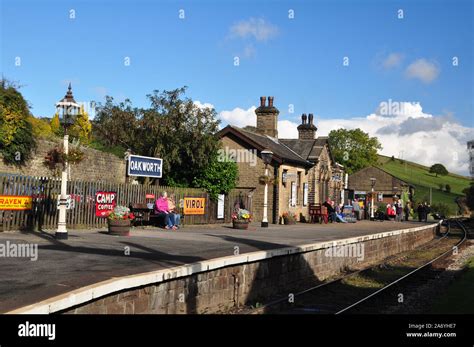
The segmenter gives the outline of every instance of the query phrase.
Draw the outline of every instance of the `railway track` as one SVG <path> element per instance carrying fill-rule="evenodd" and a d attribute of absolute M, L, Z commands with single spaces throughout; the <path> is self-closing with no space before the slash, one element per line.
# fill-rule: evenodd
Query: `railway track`
<path fill-rule="evenodd" d="M 288 296 L 277 299 L 257 308 L 247 309 L 239 313 L 255 314 L 271 312 L 289 314 L 334 314 L 357 313 L 378 313 L 386 311 L 388 307 L 403 304 L 408 294 L 414 292 L 418 286 L 434 279 L 445 269 L 437 265 L 445 262 L 447 257 L 462 246 L 466 240 L 467 230 L 459 220 L 448 220 L 447 229 L 443 236 L 420 247 L 415 250 L 388 258 L 382 263 L 369 268 L 351 272 L 339 278 L 316 285 L 295 293 L 293 302 L 289 303 Z"/>

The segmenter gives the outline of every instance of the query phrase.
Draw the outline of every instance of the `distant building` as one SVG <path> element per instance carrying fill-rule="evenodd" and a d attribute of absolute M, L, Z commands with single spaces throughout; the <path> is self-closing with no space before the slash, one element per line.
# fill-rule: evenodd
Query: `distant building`
<path fill-rule="evenodd" d="M 470 140 L 472 141 L 467 142 L 467 146 L 469 153 L 469 169 L 471 177 L 473 177 L 474 179 L 474 140 Z"/>
<path fill-rule="evenodd" d="M 313 122 L 313 115 L 302 114 L 302 122 L 298 127 L 299 139 L 280 139 L 277 128 L 279 111 L 273 104 L 273 97 L 268 97 L 268 105 L 265 97 L 260 97 L 260 106 L 255 111 L 257 117 L 256 128 L 248 127 L 244 129 L 231 125 L 226 126 L 218 134 L 224 148 L 227 152 L 240 153 L 245 150 L 255 153 L 256 160 L 236 160 L 239 171 L 239 177 L 237 189 L 247 196 L 252 196 L 252 212 L 255 216 L 255 221 L 261 221 L 263 213 L 263 197 L 264 185 L 259 184 L 259 179 L 264 173 L 264 166 L 261 156 L 261 150 L 268 149 L 273 152 L 273 161 L 269 166 L 271 175 L 277 182 L 269 187 L 268 204 L 268 219 L 270 223 L 278 223 L 281 215 L 286 212 L 295 213 L 299 220 L 309 220 L 309 204 L 323 203 L 328 196 L 337 203 L 341 202 L 341 192 L 343 188 L 343 168 L 334 161 L 329 148 L 327 137 L 316 137 L 317 129 Z M 247 159 L 243 155 L 241 159 Z"/>

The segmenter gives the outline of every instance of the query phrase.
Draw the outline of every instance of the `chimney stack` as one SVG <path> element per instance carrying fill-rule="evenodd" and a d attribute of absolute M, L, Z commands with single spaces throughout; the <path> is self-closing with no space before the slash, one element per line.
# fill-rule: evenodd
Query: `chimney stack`
<path fill-rule="evenodd" d="M 257 133 L 275 138 L 278 138 L 278 120 L 279 110 L 273 106 L 274 97 L 269 95 L 268 100 L 268 105 L 269 106 L 265 105 L 266 97 L 261 96 L 260 99 L 260 105 L 255 111 L 257 120 L 256 129 Z"/>
<path fill-rule="evenodd" d="M 301 140 L 314 140 L 316 137 L 316 133 L 317 129 L 315 125 L 313 124 L 314 118 L 313 114 L 309 112 L 308 117 L 306 114 L 302 114 L 301 119 L 302 119 L 302 123 L 297 127 L 299 136 L 297 137 Z"/>

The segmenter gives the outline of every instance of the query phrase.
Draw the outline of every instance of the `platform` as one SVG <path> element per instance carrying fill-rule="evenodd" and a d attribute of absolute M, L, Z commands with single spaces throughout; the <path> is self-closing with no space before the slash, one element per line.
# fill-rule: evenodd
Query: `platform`
<path fill-rule="evenodd" d="M 247 230 L 236 230 L 227 225 L 195 226 L 188 226 L 178 231 L 171 231 L 160 229 L 134 229 L 129 237 L 110 236 L 103 230 L 69 230 L 69 239 L 65 241 L 55 240 L 50 233 L 0 233 L 0 244 L 11 243 L 27 243 L 38 244 L 38 260 L 32 261 L 28 258 L 1 257 L 0 279 L 0 312 L 4 313 L 28 305 L 95 283 L 118 277 L 175 267 L 180 265 L 196 263 L 211 259 L 232 256 L 256 251 L 269 250 L 335 240 L 339 240 L 423 226 L 427 223 L 409 222 L 379 222 L 361 221 L 354 224 L 299 224 L 292 226 L 272 225 L 268 228 L 252 226 Z"/>

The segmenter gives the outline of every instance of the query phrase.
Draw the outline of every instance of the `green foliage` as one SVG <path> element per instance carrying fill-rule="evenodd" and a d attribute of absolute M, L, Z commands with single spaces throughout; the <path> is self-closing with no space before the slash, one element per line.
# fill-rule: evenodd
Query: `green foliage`
<path fill-rule="evenodd" d="M 474 211 L 474 182 L 471 182 L 471 185 L 467 188 L 464 190 L 466 198 L 466 203 L 468 207 L 471 211 Z"/>
<path fill-rule="evenodd" d="M 329 133 L 329 145 L 336 162 L 344 165 L 346 172 L 350 174 L 372 165 L 377 165 L 378 158 L 377 151 L 383 148 L 376 137 L 371 137 L 360 129 L 347 130 L 345 129 L 337 129 L 339 130 L 334 130 Z"/>
<path fill-rule="evenodd" d="M 447 204 L 441 202 L 439 203 L 435 203 L 431 205 L 431 213 L 438 213 L 447 217 L 453 214 L 453 210 L 451 206 Z"/>
<path fill-rule="evenodd" d="M 9 164 L 20 165 L 24 164 L 31 157 L 31 151 L 35 148 L 36 144 L 33 132 L 33 128 L 29 120 L 30 114 L 28 104 L 16 87 L 4 79 L 0 80 L 0 151 L 5 162 Z"/>
<path fill-rule="evenodd" d="M 238 168 L 236 163 L 230 160 L 224 161 L 219 161 L 217 156 L 215 156 L 210 163 L 193 181 L 193 186 L 205 189 L 209 194 L 212 200 L 217 200 L 219 194 L 225 194 L 235 188 L 238 176 Z"/>
<path fill-rule="evenodd" d="M 118 145 L 114 146 L 108 146 L 103 143 L 102 142 L 95 139 L 92 139 L 90 143 L 89 142 L 88 147 L 104 152 L 113 154 L 120 158 L 123 158 L 126 150 L 127 149 L 122 146 Z"/>
<path fill-rule="evenodd" d="M 429 170 L 429 173 L 434 173 L 436 177 L 439 175 L 445 176 L 449 173 L 445 167 L 441 164 L 438 163 L 431 166 Z"/>
<path fill-rule="evenodd" d="M 56 135 L 61 135 L 61 127 L 58 113 L 55 113 L 55 114 L 51 120 L 50 125 L 51 131 Z"/>
<path fill-rule="evenodd" d="M 451 186 L 448 184 L 446 184 L 445 187 L 445 191 L 449 193 L 451 192 Z"/>
<path fill-rule="evenodd" d="M 443 191 L 444 187 L 444 184 L 440 183 L 438 185 L 439 190 L 442 191 Z"/>
<path fill-rule="evenodd" d="M 80 140 L 84 144 L 88 144 L 91 139 L 92 125 L 89 119 L 89 115 L 85 111 L 82 105 L 79 113 L 76 117 L 73 124 L 69 130 L 69 134 L 74 137 Z"/>

